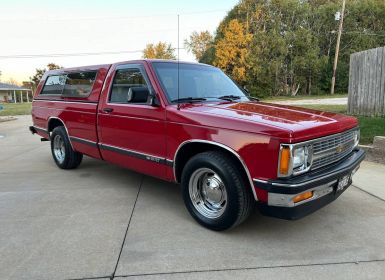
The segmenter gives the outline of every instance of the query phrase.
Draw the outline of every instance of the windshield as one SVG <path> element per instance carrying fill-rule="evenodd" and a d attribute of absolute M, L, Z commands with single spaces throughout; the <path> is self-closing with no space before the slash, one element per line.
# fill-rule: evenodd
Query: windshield
<path fill-rule="evenodd" d="M 171 102 L 186 98 L 199 99 L 203 100 L 212 98 L 217 99 L 221 97 L 228 96 L 243 98 L 247 98 L 244 92 L 228 77 L 220 70 L 217 68 L 205 65 L 181 63 L 179 65 L 179 98 L 178 95 L 178 63 L 160 62 L 154 62 L 152 64 L 163 89 L 166 93 L 169 100 Z"/>

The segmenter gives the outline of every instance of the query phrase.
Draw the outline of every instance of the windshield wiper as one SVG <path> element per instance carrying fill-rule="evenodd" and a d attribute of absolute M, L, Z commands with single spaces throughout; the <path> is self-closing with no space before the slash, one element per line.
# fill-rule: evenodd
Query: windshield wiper
<path fill-rule="evenodd" d="M 186 98 L 181 98 L 172 100 L 171 102 L 180 103 L 191 103 L 196 102 L 208 100 L 206 98 L 190 97 L 184 97 Z"/>
<path fill-rule="evenodd" d="M 247 96 L 247 97 L 252 100 L 255 101 L 260 101 L 260 99 L 256 97 L 254 97 L 250 95 Z"/>
<path fill-rule="evenodd" d="M 232 101 L 237 100 L 241 98 L 241 96 L 231 95 L 223 95 L 225 96 L 216 97 L 219 99 L 230 101 Z"/>

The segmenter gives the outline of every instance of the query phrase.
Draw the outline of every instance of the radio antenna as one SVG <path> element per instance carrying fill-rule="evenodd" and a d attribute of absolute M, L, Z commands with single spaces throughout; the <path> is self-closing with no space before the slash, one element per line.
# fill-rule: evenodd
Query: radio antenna
<path fill-rule="evenodd" d="M 177 18 L 177 33 L 178 31 L 177 38 L 177 101 L 177 110 L 180 110 L 180 104 L 179 100 L 180 96 L 180 86 L 179 71 L 180 53 L 179 55 L 180 49 L 179 45 L 180 27 L 180 16 L 178 13 Z"/>

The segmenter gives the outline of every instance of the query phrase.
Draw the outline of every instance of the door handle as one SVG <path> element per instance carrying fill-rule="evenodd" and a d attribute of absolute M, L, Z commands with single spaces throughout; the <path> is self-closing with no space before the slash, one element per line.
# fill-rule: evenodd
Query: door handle
<path fill-rule="evenodd" d="M 111 108 L 105 108 L 104 107 L 103 112 L 108 113 L 110 113 L 114 110 Z"/>

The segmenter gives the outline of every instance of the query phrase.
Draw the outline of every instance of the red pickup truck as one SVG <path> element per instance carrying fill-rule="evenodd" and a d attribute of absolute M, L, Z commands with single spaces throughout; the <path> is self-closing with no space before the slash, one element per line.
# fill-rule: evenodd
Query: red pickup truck
<path fill-rule="evenodd" d="M 59 168 L 70 169 L 78 167 L 84 155 L 114 163 L 145 174 L 181 184 L 184 202 L 189 212 L 200 224 L 214 230 L 224 230 L 237 225 L 246 219 L 256 205 L 263 214 L 285 219 L 298 219 L 324 206 L 334 200 L 351 184 L 352 176 L 364 158 L 364 152 L 358 148 L 359 132 L 357 120 L 350 116 L 260 102 L 251 97 L 220 70 L 209 65 L 161 60 L 138 60 L 111 64 L 54 70 L 46 72 L 39 85 L 34 96 L 32 112 L 33 124 L 30 128 L 31 132 L 40 135 L 42 139 L 51 141 L 51 149 L 54 160 Z"/>

